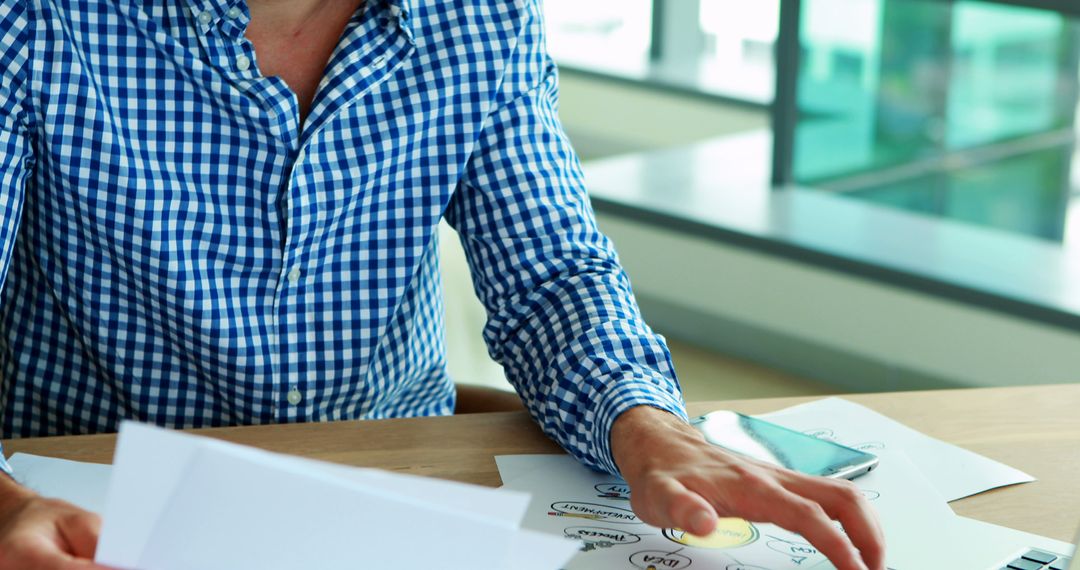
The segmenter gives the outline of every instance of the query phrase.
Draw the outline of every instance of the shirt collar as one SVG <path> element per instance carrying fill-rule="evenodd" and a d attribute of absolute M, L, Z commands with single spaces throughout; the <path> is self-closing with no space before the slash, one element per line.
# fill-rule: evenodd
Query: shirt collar
<path fill-rule="evenodd" d="M 412 36 L 412 31 L 410 23 L 411 7 L 410 0 L 367 0 L 367 10 L 377 10 L 382 12 L 382 16 L 397 25 L 411 40 Z"/>
<path fill-rule="evenodd" d="M 367 0 L 367 4 L 370 6 L 375 7 L 381 4 L 385 6 L 391 16 L 400 17 L 407 19 L 409 15 L 411 6 L 410 0 Z"/>
<path fill-rule="evenodd" d="M 221 19 L 226 16 L 230 8 L 236 8 L 244 12 L 247 6 L 243 5 L 243 0 L 186 0 L 188 6 L 191 11 L 192 17 L 197 26 L 204 31 L 218 24 Z"/>
<path fill-rule="evenodd" d="M 185 0 L 197 25 L 204 31 L 216 25 L 234 7 L 243 12 L 247 12 L 245 0 Z M 408 28 L 408 23 L 411 10 L 411 0 L 367 0 L 367 9 L 386 9 L 391 17 L 397 19 L 398 25 L 404 28 Z M 204 12 L 208 16 L 201 16 Z"/>

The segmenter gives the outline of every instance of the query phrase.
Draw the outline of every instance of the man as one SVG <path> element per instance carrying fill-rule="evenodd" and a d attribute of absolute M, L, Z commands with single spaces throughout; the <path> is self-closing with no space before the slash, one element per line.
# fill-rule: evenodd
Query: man
<path fill-rule="evenodd" d="M 174 2 L 0 0 L 0 205 L 4 400 L 3 430 L 6 437 L 111 431 L 123 417 L 179 427 L 447 414 L 453 410 L 454 391 L 444 367 L 435 226 L 444 216 L 461 234 L 479 295 L 490 313 L 484 338 L 544 431 L 589 466 L 623 474 L 633 489 L 633 506 L 645 521 L 707 535 L 720 515 L 774 522 L 803 534 L 842 569 L 883 568 L 883 538 L 872 513 L 853 487 L 739 460 L 710 447 L 688 426 L 665 344 L 643 324 L 610 244 L 595 228 L 577 161 L 556 119 L 556 71 L 544 51 L 540 7 L 528 0 L 371 0 L 178 0 Z M 67 504 L 43 500 L 5 478 L 0 485 L 0 569 L 91 569 L 99 521 Z"/>

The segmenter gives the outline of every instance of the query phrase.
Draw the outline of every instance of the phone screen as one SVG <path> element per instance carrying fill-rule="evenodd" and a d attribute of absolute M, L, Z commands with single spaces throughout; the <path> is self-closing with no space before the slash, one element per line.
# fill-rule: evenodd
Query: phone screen
<path fill-rule="evenodd" d="M 876 459 L 874 455 L 806 435 L 763 420 L 728 411 L 717 411 L 695 419 L 690 423 L 704 434 L 709 442 L 731 451 L 775 465 L 812 475 L 849 477 L 865 472 L 846 474 L 854 467 L 876 464 Z"/>

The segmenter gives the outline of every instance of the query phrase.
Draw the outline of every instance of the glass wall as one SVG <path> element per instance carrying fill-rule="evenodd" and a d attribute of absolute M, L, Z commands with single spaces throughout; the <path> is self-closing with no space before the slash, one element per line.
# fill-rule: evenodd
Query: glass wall
<path fill-rule="evenodd" d="M 549 50 L 563 68 L 588 71 L 668 85 L 767 106 L 773 99 L 775 76 L 773 50 L 778 30 L 780 0 L 591 0 L 584 2 L 573 0 L 545 0 Z"/>
<path fill-rule="evenodd" d="M 1076 16 L 989 0 L 799 0 L 797 67 L 776 66 L 780 11 L 797 3 L 784 0 L 545 0 L 549 49 L 563 69 L 584 70 L 714 95 L 718 106 L 737 100 L 755 105 L 764 113 L 773 101 L 777 76 L 796 86 L 795 130 L 776 130 L 782 138 L 783 181 L 842 194 L 857 199 L 1056 241 L 1080 240 L 1080 164 L 1076 155 L 1080 28 Z"/>
<path fill-rule="evenodd" d="M 703 39 L 697 62 L 697 81 L 714 93 L 768 103 L 772 101 L 775 87 L 775 66 L 773 51 L 777 38 L 779 23 L 780 0 L 701 0 L 697 20 Z"/>
<path fill-rule="evenodd" d="M 793 172 L 798 184 L 844 193 L 859 199 L 1059 241 L 1075 235 L 1067 215 L 1069 202 L 1077 202 L 1075 153 L 1080 37 L 1078 22 L 1056 12 L 987 2 L 924 0 L 803 0 L 798 88 L 799 119 L 796 128 Z"/>
<path fill-rule="evenodd" d="M 591 0 L 584 2 L 573 0 L 545 0 L 544 5 L 549 49 L 555 59 L 562 65 L 616 74 L 641 75 L 647 70 L 652 42 L 652 0 Z"/>

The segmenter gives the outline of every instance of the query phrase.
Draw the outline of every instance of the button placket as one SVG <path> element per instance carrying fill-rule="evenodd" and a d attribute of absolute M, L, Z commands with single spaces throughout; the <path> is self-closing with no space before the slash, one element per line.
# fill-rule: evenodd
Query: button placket
<path fill-rule="evenodd" d="M 300 404 L 303 399 L 303 396 L 299 389 L 294 387 L 287 392 L 286 398 L 287 402 L 292 406 L 296 406 Z"/>

